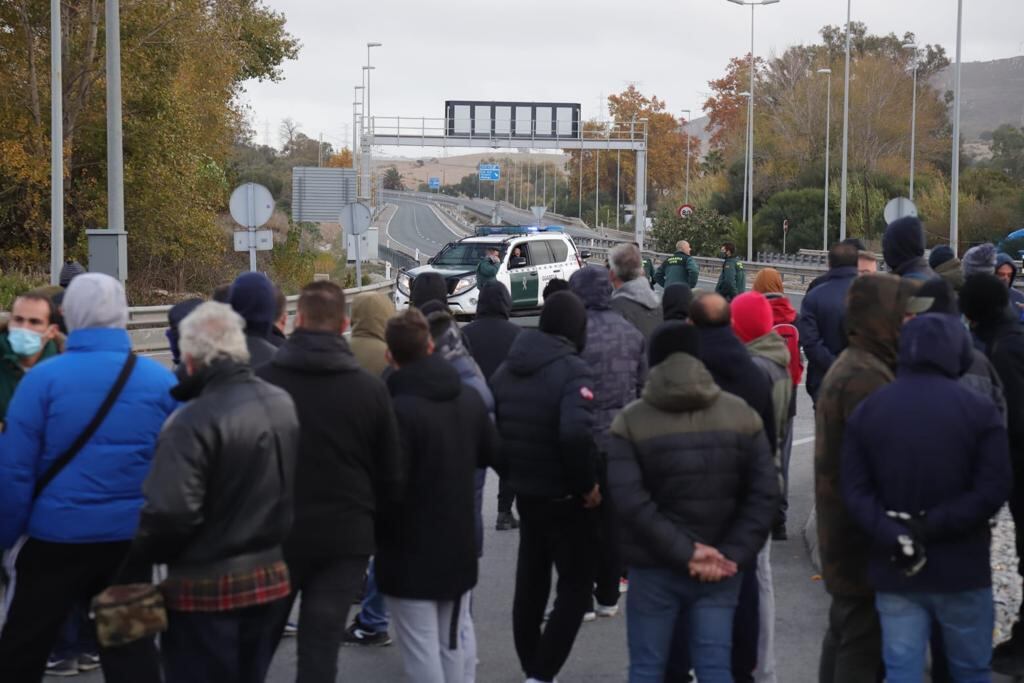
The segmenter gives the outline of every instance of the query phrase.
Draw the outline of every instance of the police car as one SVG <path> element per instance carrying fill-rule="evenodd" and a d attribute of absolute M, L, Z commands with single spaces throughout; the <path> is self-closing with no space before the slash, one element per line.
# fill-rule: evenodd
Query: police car
<path fill-rule="evenodd" d="M 448 284 L 448 306 L 455 315 L 475 315 L 479 294 L 476 284 L 476 268 L 485 256 L 488 249 L 498 249 L 500 264 L 497 280 L 505 284 L 511 294 L 514 310 L 534 310 L 543 305 L 543 290 L 550 280 L 557 278 L 566 280 L 583 266 L 590 253 L 578 250 L 574 242 L 561 226 L 478 227 L 475 235 L 448 244 L 425 265 L 400 272 L 397 278 L 394 298 L 398 309 L 408 307 L 412 281 L 427 271 L 441 274 Z"/>

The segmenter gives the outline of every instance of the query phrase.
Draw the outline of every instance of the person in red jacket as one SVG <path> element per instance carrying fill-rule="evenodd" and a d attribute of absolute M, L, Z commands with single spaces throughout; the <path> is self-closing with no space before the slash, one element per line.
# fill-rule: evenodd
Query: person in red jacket
<path fill-rule="evenodd" d="M 797 399 L 797 388 L 802 380 L 804 368 L 799 342 L 799 332 L 796 326 L 797 312 L 784 292 L 782 278 L 779 272 L 772 268 L 765 268 L 758 273 L 753 284 L 753 291 L 760 292 L 768 299 L 773 315 L 773 330 L 783 338 L 790 353 L 789 373 L 794 387 L 790 406 L 786 437 L 782 444 L 780 455 L 780 464 L 784 482 L 781 520 L 773 531 L 773 540 L 784 540 L 787 536 L 785 524 L 788 501 L 789 464 L 793 442 L 793 423 L 796 415 Z"/>

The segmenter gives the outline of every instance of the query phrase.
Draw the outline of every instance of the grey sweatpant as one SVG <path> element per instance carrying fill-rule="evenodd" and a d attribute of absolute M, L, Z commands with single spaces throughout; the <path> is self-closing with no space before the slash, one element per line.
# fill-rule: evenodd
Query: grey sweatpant
<path fill-rule="evenodd" d="M 397 644 L 402 656 L 406 680 L 415 683 L 472 683 L 475 677 L 476 655 L 475 635 L 469 611 L 470 593 L 465 593 L 458 602 L 414 600 L 385 596 L 397 637 Z"/>

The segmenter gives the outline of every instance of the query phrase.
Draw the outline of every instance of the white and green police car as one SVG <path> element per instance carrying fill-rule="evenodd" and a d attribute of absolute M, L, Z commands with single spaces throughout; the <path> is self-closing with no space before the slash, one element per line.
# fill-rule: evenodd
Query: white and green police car
<path fill-rule="evenodd" d="M 572 239 L 561 226 L 534 226 L 500 227 L 489 226 L 478 228 L 475 235 L 448 244 L 425 265 L 400 272 L 397 278 L 394 299 L 398 309 L 408 307 L 412 281 L 422 273 L 433 272 L 441 274 L 448 284 L 448 306 L 456 316 L 475 315 L 479 294 L 476 284 L 476 268 L 491 247 L 499 252 L 500 264 L 497 280 L 505 284 L 511 294 L 514 310 L 535 310 L 543 304 L 543 290 L 550 280 L 557 278 L 566 280 L 583 265 L 590 253 L 578 250 Z"/>

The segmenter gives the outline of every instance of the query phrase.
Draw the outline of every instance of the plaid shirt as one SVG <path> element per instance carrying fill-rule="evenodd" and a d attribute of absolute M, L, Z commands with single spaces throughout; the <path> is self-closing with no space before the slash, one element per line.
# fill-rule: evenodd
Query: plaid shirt
<path fill-rule="evenodd" d="M 166 609 L 184 612 L 224 612 L 269 603 L 288 596 L 290 592 L 290 584 L 288 568 L 282 560 L 270 565 L 245 572 L 230 574 L 208 579 L 195 579 L 169 578 L 162 585 Z"/>

